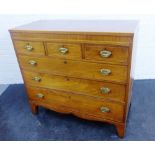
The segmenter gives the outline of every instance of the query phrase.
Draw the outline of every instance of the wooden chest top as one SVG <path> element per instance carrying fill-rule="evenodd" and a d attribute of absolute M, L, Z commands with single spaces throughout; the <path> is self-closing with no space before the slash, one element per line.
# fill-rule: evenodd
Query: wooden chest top
<path fill-rule="evenodd" d="M 68 33 L 66 32 L 73 33 L 71 32 L 76 33 L 97 33 L 111 34 L 115 33 L 115 35 L 121 35 L 132 36 L 134 33 L 136 29 L 137 25 L 137 21 L 129 20 L 39 20 L 41 21 L 32 22 L 32 23 L 17 27 L 11 30 L 16 31 L 28 31 L 53 32 L 63 32 Z"/>

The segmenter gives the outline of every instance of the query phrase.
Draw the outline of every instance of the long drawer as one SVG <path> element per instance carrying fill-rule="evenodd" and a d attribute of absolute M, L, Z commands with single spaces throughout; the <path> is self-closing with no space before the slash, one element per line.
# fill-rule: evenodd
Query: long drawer
<path fill-rule="evenodd" d="M 116 102 L 108 102 L 96 99 L 95 99 L 92 97 L 68 93 L 63 92 L 59 91 L 43 89 L 39 88 L 33 87 L 28 86 L 28 92 L 30 101 L 36 103 L 45 107 L 48 107 L 54 110 L 58 111 L 62 109 L 65 109 L 67 113 L 72 113 L 76 114 L 77 113 L 83 115 L 87 114 L 93 117 L 97 120 L 103 120 L 108 119 L 112 120 L 119 121 L 121 122 L 123 119 L 123 115 L 124 107 Z"/>
<path fill-rule="evenodd" d="M 24 71 L 25 82 L 33 86 L 41 87 L 58 90 L 62 90 L 68 92 L 72 92 L 80 94 L 88 95 L 102 98 L 107 99 L 124 102 L 125 96 L 125 86 L 120 84 L 114 84 L 106 82 L 100 82 L 89 80 L 80 79 L 67 77 L 63 76 L 59 76 L 51 75 L 43 73 L 39 73 L 35 72 Z"/>
<path fill-rule="evenodd" d="M 73 77 L 89 79 L 104 81 L 112 81 L 116 82 L 125 83 L 127 82 L 127 67 L 125 66 L 117 65 L 113 65 L 105 64 L 95 63 L 80 61 L 65 60 L 59 59 L 54 59 L 46 57 L 36 57 L 24 56 L 20 55 L 19 58 L 20 63 L 22 68 L 24 69 L 28 69 L 33 71 L 37 71 L 62 75 Z"/>

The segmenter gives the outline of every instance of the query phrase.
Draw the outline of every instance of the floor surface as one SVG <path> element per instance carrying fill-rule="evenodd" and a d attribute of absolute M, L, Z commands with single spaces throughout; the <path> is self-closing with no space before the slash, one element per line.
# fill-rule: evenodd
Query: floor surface
<path fill-rule="evenodd" d="M 135 80 L 134 83 L 132 101 L 128 118 L 126 131 L 126 135 L 122 140 L 117 136 L 115 126 L 105 123 L 84 120 L 70 115 L 66 115 L 57 113 L 43 108 L 39 108 L 39 115 L 33 115 L 30 111 L 28 103 L 27 96 L 25 92 L 24 85 L 20 84 L 12 85 L 8 86 L 8 88 L 5 86 L 0 86 L 0 94 L 1 92 L 0 100 L 0 140 L 48 140 L 85 140 L 85 141 L 92 140 L 97 140 L 95 141 L 104 140 L 112 141 L 129 140 L 155 140 L 155 80 Z M 3 88 L 3 94 L 2 92 Z"/>

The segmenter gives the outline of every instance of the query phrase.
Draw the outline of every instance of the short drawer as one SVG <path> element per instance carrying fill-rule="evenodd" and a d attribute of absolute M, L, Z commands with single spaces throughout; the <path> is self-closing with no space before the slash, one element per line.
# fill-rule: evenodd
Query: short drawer
<path fill-rule="evenodd" d="M 17 53 L 21 54 L 32 55 L 32 56 L 35 55 L 45 55 L 45 51 L 44 47 L 43 42 L 24 41 L 14 41 L 15 46 Z"/>
<path fill-rule="evenodd" d="M 128 56 L 128 47 L 113 46 L 107 45 L 85 45 L 85 59 L 97 61 L 109 62 L 114 63 L 118 63 L 127 64 Z"/>
<path fill-rule="evenodd" d="M 44 106 L 59 112 L 60 111 L 61 112 L 62 111 L 68 113 L 72 113 L 76 115 L 81 116 L 85 118 L 97 120 L 103 121 L 102 120 L 108 119 L 121 122 L 123 120 L 124 108 L 124 107 L 116 102 L 113 102 L 105 101 L 82 95 L 67 93 L 59 91 L 52 90 L 48 90 L 40 88 L 32 87 L 28 86 L 28 92 L 30 101 L 35 103 L 35 104 Z M 86 115 L 88 116 L 90 117 L 86 117 Z"/>
<path fill-rule="evenodd" d="M 24 71 L 24 76 L 27 84 L 34 86 L 47 88 L 51 89 L 60 90 L 68 92 L 72 92 L 74 93 L 87 95 L 101 98 L 115 100 L 115 101 L 124 102 L 125 96 L 125 87 L 124 85 L 108 83 L 106 82 L 100 82 L 89 80 L 88 80 L 73 78 L 62 76 L 51 75 L 42 73 L 38 73 L 26 71 Z"/>
<path fill-rule="evenodd" d="M 82 56 L 81 51 L 81 45 L 79 44 L 75 44 L 59 43 L 46 43 L 47 51 L 47 55 L 50 56 L 54 58 L 60 58 L 75 59 L 81 59 Z"/>
<path fill-rule="evenodd" d="M 46 73 L 50 73 L 54 74 L 67 76 L 80 78 L 96 80 L 105 81 L 113 81 L 121 83 L 126 83 L 127 81 L 127 67 L 125 66 L 118 65 L 114 65 L 95 63 L 79 61 L 68 60 L 54 59 L 45 57 L 39 58 L 38 57 L 22 56 L 20 54 L 19 59 L 22 69 L 28 69 L 33 71 L 37 71 Z"/>

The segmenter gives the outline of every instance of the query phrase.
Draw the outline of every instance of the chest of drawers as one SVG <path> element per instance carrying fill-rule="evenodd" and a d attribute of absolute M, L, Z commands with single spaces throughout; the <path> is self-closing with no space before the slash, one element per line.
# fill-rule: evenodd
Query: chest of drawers
<path fill-rule="evenodd" d="M 127 116 L 130 105 L 132 86 L 133 65 L 133 61 L 135 49 L 135 33 L 137 21 L 84 21 L 55 20 L 51 21 L 38 21 L 9 30 L 11 35 L 20 67 L 29 99 L 29 102 L 33 113 L 37 113 L 37 107 L 40 106 L 59 112 L 68 114 L 72 114 L 85 119 L 99 121 L 107 122 L 115 125 L 119 136 L 123 137 L 125 133 L 125 129 Z"/>

